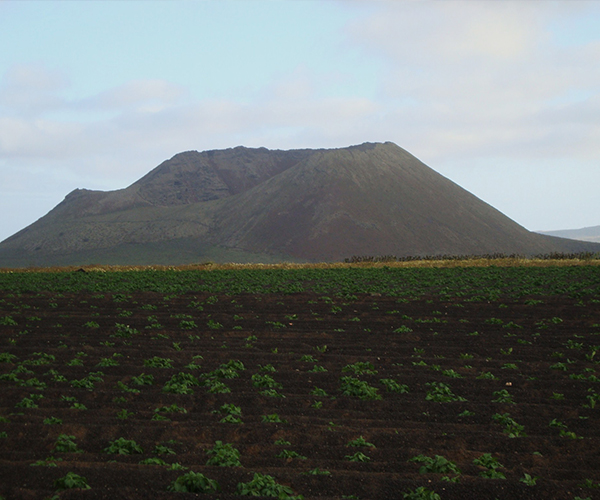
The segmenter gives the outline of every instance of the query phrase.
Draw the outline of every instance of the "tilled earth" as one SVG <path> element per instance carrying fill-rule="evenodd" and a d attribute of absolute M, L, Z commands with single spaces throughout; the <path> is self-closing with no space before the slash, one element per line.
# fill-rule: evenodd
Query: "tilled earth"
<path fill-rule="evenodd" d="M 187 497 L 167 490 L 178 477 L 193 470 L 219 483 L 220 491 L 205 498 L 236 499 L 238 483 L 248 483 L 256 473 L 268 475 L 305 498 L 392 499 L 427 488 L 444 499 L 600 498 L 600 372 L 600 305 L 597 300 L 583 303 L 564 297 L 531 297 L 512 302 L 440 301 L 434 296 L 409 301 L 372 294 L 345 299 L 314 294 L 217 296 L 208 294 L 163 295 L 154 293 L 114 294 L 27 294 L 16 296 L 0 293 L 0 495 L 6 498 L 158 498 Z M 206 465 L 218 441 L 238 450 L 240 466 Z M 426 463 L 410 459 L 443 456 L 461 471 L 419 471 Z M 56 481 L 71 472 L 84 477 L 90 489 L 57 490 Z M 139 445 L 131 454 L 119 454 L 109 448 L 121 438 Z M 62 434 L 75 444 L 76 451 L 59 451 Z M 487 469 L 476 460 L 489 455 L 498 462 Z"/>

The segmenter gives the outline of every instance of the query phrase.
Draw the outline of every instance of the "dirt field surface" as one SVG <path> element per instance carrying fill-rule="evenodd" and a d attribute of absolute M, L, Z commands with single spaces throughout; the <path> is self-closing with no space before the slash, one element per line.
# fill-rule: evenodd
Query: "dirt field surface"
<path fill-rule="evenodd" d="M 170 490 L 199 487 L 197 498 L 239 499 L 241 494 L 329 499 L 555 499 L 600 498 L 600 298 L 596 293 L 500 294 L 493 300 L 468 294 L 428 292 L 412 298 L 369 293 L 342 296 L 315 292 L 222 294 L 203 291 L 172 294 L 138 291 L 128 293 L 31 291 L 0 291 L 0 496 L 6 499 L 66 498 L 139 499 L 186 498 L 193 495 Z"/>

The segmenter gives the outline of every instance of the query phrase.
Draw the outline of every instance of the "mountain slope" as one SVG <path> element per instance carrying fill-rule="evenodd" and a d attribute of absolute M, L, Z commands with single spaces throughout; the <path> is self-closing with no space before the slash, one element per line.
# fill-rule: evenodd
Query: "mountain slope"
<path fill-rule="evenodd" d="M 44 217 L 0 244 L 0 266 L 100 263 L 166 263 L 176 264 L 206 260 L 268 261 L 287 260 L 314 261 L 335 261 L 354 255 L 406 255 L 510 253 L 533 254 L 555 252 L 600 251 L 600 245 L 553 238 L 529 232 L 490 206 L 439 174 L 393 143 L 368 143 L 341 149 L 276 151 L 240 147 L 219 151 L 181 153 L 163 163 L 126 189 L 109 192 L 76 190 Z"/>
<path fill-rule="evenodd" d="M 540 234 L 542 234 L 564 238 L 600 243 L 600 226 L 592 226 L 579 229 L 566 230 L 548 231 L 540 231 Z"/>

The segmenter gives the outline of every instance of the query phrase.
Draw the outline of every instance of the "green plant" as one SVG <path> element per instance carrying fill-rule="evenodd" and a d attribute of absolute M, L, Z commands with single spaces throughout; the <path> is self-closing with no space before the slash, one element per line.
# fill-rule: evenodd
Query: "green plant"
<path fill-rule="evenodd" d="M 190 493 L 213 494 L 220 491 L 220 486 L 216 481 L 208 478 L 200 473 L 190 472 L 180 476 L 168 487 L 168 491 L 184 493 Z"/>
<path fill-rule="evenodd" d="M 327 475 L 327 476 L 331 475 L 331 472 L 327 470 L 323 470 L 317 467 L 317 468 L 312 469 L 302 474 L 311 475 Z"/>
<path fill-rule="evenodd" d="M 527 485 L 528 486 L 535 486 L 537 481 L 538 478 L 539 480 L 539 477 L 532 477 L 529 473 L 525 473 L 523 478 L 520 478 L 519 481 Z"/>
<path fill-rule="evenodd" d="M 72 472 L 68 472 L 65 476 L 54 481 L 54 486 L 57 491 L 60 491 L 68 489 L 91 489 L 85 477 L 76 474 Z"/>
<path fill-rule="evenodd" d="M 263 415 L 261 419 L 263 423 L 285 423 L 287 422 L 278 415 L 279 414 L 273 413 L 275 414 L 271 414 Z"/>
<path fill-rule="evenodd" d="M 0 325 L 3 326 L 16 326 L 19 324 L 10 316 L 3 316 L 5 317 L 0 318 Z"/>
<path fill-rule="evenodd" d="M 491 418 L 499 424 L 504 426 L 504 433 L 508 435 L 509 438 L 521 437 L 526 436 L 523 425 L 519 424 L 513 419 L 512 419 L 508 413 L 500 414 L 496 413 Z"/>
<path fill-rule="evenodd" d="M 176 454 L 176 452 L 171 448 L 167 446 L 163 445 L 156 445 L 153 451 L 154 454 L 159 455 L 165 455 Z"/>
<path fill-rule="evenodd" d="M 257 388 L 281 389 L 282 385 L 274 380 L 273 377 L 267 374 L 259 373 L 255 373 L 251 378 L 253 386 Z"/>
<path fill-rule="evenodd" d="M 60 425 L 63 423 L 62 419 L 60 419 L 56 417 L 48 417 L 44 419 L 43 422 L 46 425 Z"/>
<path fill-rule="evenodd" d="M 1 352 L 3 353 L 0 353 L 0 363 L 13 363 L 17 358 L 17 356 L 10 353 L 5 352 Z"/>
<path fill-rule="evenodd" d="M 403 498 L 407 500 L 441 500 L 441 497 L 435 491 L 427 489 L 427 488 L 422 486 L 410 491 L 403 493 Z"/>
<path fill-rule="evenodd" d="M 296 499 L 300 500 L 302 496 L 293 496 L 293 490 L 288 486 L 282 485 L 276 482 L 275 478 L 269 475 L 264 475 L 260 473 L 254 473 L 253 479 L 251 481 L 244 483 L 238 483 L 236 489 L 236 494 L 244 496 L 260 496 L 275 497 L 281 500 L 291 500 Z"/>
<path fill-rule="evenodd" d="M 156 457 L 151 457 L 140 461 L 139 464 L 144 465 L 150 465 L 167 466 L 168 464 L 163 459 Z"/>
<path fill-rule="evenodd" d="M 408 385 L 404 384 L 400 384 L 393 379 L 380 379 L 380 383 L 382 383 L 388 392 L 393 392 L 402 394 L 410 392 L 409 391 Z"/>
<path fill-rule="evenodd" d="M 212 320 L 208 320 L 207 325 L 208 328 L 211 329 L 217 330 L 218 329 L 222 329 L 223 327 L 224 326 L 220 323 L 211 319 Z"/>
<path fill-rule="evenodd" d="M 50 456 L 45 459 L 36 461 L 29 465 L 34 466 L 54 467 L 58 467 L 57 462 L 62 461 L 62 459 L 60 458 L 56 458 L 52 456 Z"/>
<path fill-rule="evenodd" d="M 210 466 L 231 467 L 241 467 L 240 456 L 240 452 L 229 443 L 223 444 L 223 441 L 216 441 L 214 447 L 210 450 L 206 451 L 210 458 L 205 464 Z"/>
<path fill-rule="evenodd" d="M 25 360 L 22 364 L 27 365 L 38 366 L 52 363 L 56 360 L 55 356 L 47 353 L 39 352 L 35 352 L 32 354 L 38 357 L 30 360 Z"/>
<path fill-rule="evenodd" d="M 75 436 L 72 435 L 60 434 L 57 438 L 55 445 L 54 451 L 61 453 L 78 453 L 82 452 L 78 448 L 75 442 Z"/>
<path fill-rule="evenodd" d="M 513 400 L 511 395 L 510 394 L 506 389 L 501 389 L 503 390 L 495 391 L 492 395 L 496 398 L 492 400 L 492 402 L 510 404 L 514 404 L 514 400 Z"/>
<path fill-rule="evenodd" d="M 163 358 L 155 356 L 151 358 L 144 361 L 144 366 L 155 368 L 173 368 L 173 360 L 168 358 Z"/>
<path fill-rule="evenodd" d="M 366 441 L 363 436 L 359 436 L 359 437 L 354 439 L 354 440 L 349 441 L 346 445 L 348 447 L 370 447 L 375 448 L 375 445 L 371 443 Z"/>
<path fill-rule="evenodd" d="M 100 372 L 92 372 L 88 373 L 88 376 L 83 378 L 79 380 L 73 380 L 70 382 L 73 387 L 80 388 L 84 388 L 90 391 L 94 389 L 96 383 L 103 381 L 103 373 L 99 371 Z"/>
<path fill-rule="evenodd" d="M 163 412 L 170 413 L 187 413 L 186 409 L 174 403 L 173 405 L 159 407 L 154 410 L 155 413 Z"/>
<path fill-rule="evenodd" d="M 132 382 L 138 385 L 152 385 L 154 382 L 154 376 L 150 374 L 147 374 L 143 373 L 138 376 L 133 376 L 131 380 L 132 380 Z"/>
<path fill-rule="evenodd" d="M 34 401 L 44 396 L 34 394 L 30 394 L 29 398 L 25 397 L 19 402 L 15 404 L 15 407 L 20 408 L 26 408 L 30 409 L 34 408 L 38 408 L 40 406 Z"/>
<path fill-rule="evenodd" d="M 357 362 L 347 365 L 342 368 L 342 372 L 351 372 L 356 375 L 369 374 L 376 374 L 377 371 L 372 363 L 368 362 Z"/>
<path fill-rule="evenodd" d="M 426 384 L 430 389 L 427 393 L 425 399 L 429 401 L 440 402 L 444 403 L 449 402 L 462 401 L 466 401 L 464 397 L 457 396 L 451 391 L 450 387 L 442 383 L 432 382 Z"/>
<path fill-rule="evenodd" d="M 171 377 L 169 381 L 167 381 L 163 387 L 163 392 L 178 394 L 192 394 L 193 390 L 192 387 L 200 385 L 199 381 L 196 377 L 191 374 L 183 372 L 179 372 Z"/>
<path fill-rule="evenodd" d="M 341 387 L 340 388 L 342 395 L 357 397 L 364 400 L 379 400 L 383 398 L 378 393 L 378 389 L 369 385 L 366 381 L 360 380 L 354 377 L 347 376 L 345 377 L 341 377 L 340 382 Z"/>
<path fill-rule="evenodd" d="M 295 458 L 302 460 L 304 460 L 308 458 L 292 450 L 289 450 L 285 449 L 276 455 L 276 458 L 294 459 Z"/>
<path fill-rule="evenodd" d="M 431 473 L 446 474 L 450 473 L 455 474 L 460 474 L 461 472 L 455 463 L 440 455 L 436 455 L 432 458 L 424 455 L 419 455 L 410 459 L 409 462 L 415 462 L 423 464 L 419 470 L 419 474 Z"/>
<path fill-rule="evenodd" d="M 114 358 L 119 357 L 115 354 L 114 353 L 113 357 L 107 358 L 102 358 L 98 364 L 97 365 L 97 366 L 104 367 L 110 367 L 119 366 L 119 362 Z"/>
<path fill-rule="evenodd" d="M 122 419 L 120 420 L 125 420 L 134 415 L 134 412 L 127 411 L 126 409 L 123 409 L 117 413 L 117 418 Z"/>
<path fill-rule="evenodd" d="M 361 452 L 357 452 L 351 455 L 346 455 L 345 457 L 348 461 L 357 462 L 367 462 L 371 460 L 371 458 L 363 453 Z"/>
<path fill-rule="evenodd" d="M 115 333 L 111 335 L 112 337 L 123 338 L 128 338 L 139 333 L 138 329 L 133 328 L 128 325 L 124 324 L 116 323 L 115 326 Z"/>
<path fill-rule="evenodd" d="M 134 440 L 128 440 L 124 438 L 119 438 L 112 441 L 107 448 L 104 449 L 105 452 L 111 454 L 119 454 L 123 455 L 138 454 L 144 453 L 142 449 Z"/>
<path fill-rule="evenodd" d="M 486 469 L 478 474 L 484 478 L 493 479 L 506 479 L 505 475 L 497 469 L 503 468 L 503 465 L 494 457 L 490 453 L 486 453 L 473 460 L 473 464 L 482 467 Z"/>
<path fill-rule="evenodd" d="M 442 370 L 442 374 L 450 378 L 462 378 L 462 374 L 461 376 L 459 373 L 452 369 L 448 369 L 446 370 Z"/>

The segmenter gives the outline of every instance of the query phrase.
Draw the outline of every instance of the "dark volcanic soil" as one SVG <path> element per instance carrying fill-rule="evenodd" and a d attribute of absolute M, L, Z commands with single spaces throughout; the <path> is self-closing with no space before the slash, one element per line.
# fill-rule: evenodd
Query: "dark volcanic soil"
<path fill-rule="evenodd" d="M 205 294 L 170 296 L 142 293 L 129 295 L 94 294 L 0 296 L 0 494 L 6 498 L 47 498 L 55 494 L 54 482 L 71 471 L 85 477 L 91 489 L 62 491 L 59 498 L 187 498 L 166 490 L 178 476 L 193 470 L 219 482 L 221 492 L 205 498 L 234 499 L 237 485 L 251 480 L 255 472 L 269 475 L 306 498 L 391 499 L 424 485 L 444 499 L 600 498 L 600 375 L 597 364 L 600 348 L 600 304 L 595 301 L 583 304 L 564 297 L 525 299 L 518 302 L 442 302 L 432 297 L 409 302 L 376 295 L 347 300 L 310 294 L 217 296 Z M 217 441 L 231 444 L 240 453 L 240 467 L 205 465 Z M 418 472 L 422 464 L 409 459 L 438 454 L 455 463 L 462 473 Z M 473 461 L 487 453 L 496 458 L 506 479 L 488 479 Z M 118 438 L 133 440 L 141 447 L 142 454 L 117 454 L 104 451 Z M 80 453 L 56 451 L 55 446 L 60 435 L 72 436 Z M 220 422 L 227 417 L 226 403 L 241 409 L 240 423 Z M 362 392 L 368 399 L 342 393 L 344 379 Z M 139 464 L 152 457 L 162 458 L 167 465 Z M 347 446 L 360 437 L 375 446 Z M 153 384 L 139 385 L 143 374 L 153 376 Z M 283 422 L 264 422 L 264 417 L 277 414 Z M 397 392 L 386 389 L 386 379 L 395 380 Z M 441 398 L 455 401 L 435 401 L 436 385 Z M 538 479 L 534 486 L 523 482 L 529 477 Z M 300 457 L 277 456 L 295 451 Z M 357 453 L 364 461 L 348 460 Z M 48 423 L 51 416 L 63 423 Z"/>

